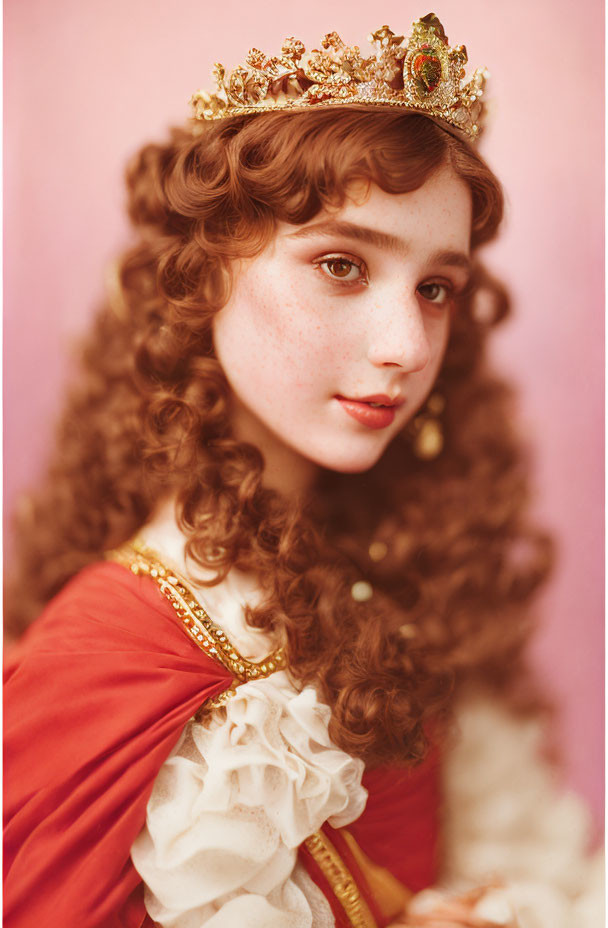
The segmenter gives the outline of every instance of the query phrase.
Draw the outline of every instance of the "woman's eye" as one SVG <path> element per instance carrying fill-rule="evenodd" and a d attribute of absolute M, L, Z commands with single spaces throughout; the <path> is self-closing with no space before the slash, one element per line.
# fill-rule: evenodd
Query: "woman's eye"
<path fill-rule="evenodd" d="M 418 287 L 419 292 L 425 300 L 440 305 L 449 302 L 453 292 L 452 287 L 446 284 L 434 282 L 433 283 L 423 284 Z"/>
<path fill-rule="evenodd" d="M 366 283 L 367 279 L 365 275 L 363 265 L 358 263 L 352 259 L 340 256 L 326 258 L 317 262 L 317 266 L 323 269 L 323 273 L 327 276 L 336 281 L 347 283 Z"/>

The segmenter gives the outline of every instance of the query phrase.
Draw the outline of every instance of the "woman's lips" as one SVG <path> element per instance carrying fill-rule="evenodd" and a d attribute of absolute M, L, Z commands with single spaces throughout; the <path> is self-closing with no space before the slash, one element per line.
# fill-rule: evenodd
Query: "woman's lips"
<path fill-rule="evenodd" d="M 387 396 L 383 395 L 377 395 L 361 399 L 352 399 L 340 396 L 336 396 L 345 412 L 361 424 L 372 429 L 382 429 L 391 425 L 394 420 L 397 408 L 403 403 L 402 399 L 392 400 Z"/>

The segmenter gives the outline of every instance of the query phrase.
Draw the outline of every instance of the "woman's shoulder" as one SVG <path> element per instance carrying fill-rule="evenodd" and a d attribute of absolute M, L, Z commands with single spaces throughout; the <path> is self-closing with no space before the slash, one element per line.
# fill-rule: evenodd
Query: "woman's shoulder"
<path fill-rule="evenodd" d="M 122 565 L 113 560 L 99 560 L 85 567 L 69 580 L 66 584 L 49 602 L 41 615 L 40 619 L 50 624 L 63 616 L 66 621 L 77 616 L 84 622 L 105 621 L 125 627 L 136 625 L 135 619 L 141 610 L 145 610 L 146 614 L 152 613 L 160 618 L 171 614 L 168 605 L 154 585 L 141 576 L 136 576 Z M 34 627 L 41 626 L 39 621 Z"/>
<path fill-rule="evenodd" d="M 169 652 L 174 655 L 190 656 L 198 661 L 209 664 L 209 658 L 188 638 L 176 618 L 174 610 L 150 578 L 135 575 L 128 569 L 115 561 L 103 560 L 87 566 L 72 578 L 47 604 L 41 614 L 19 642 L 7 649 L 7 664 L 12 664 L 33 649 L 39 652 L 88 652 L 122 650 L 137 650 Z"/>
<path fill-rule="evenodd" d="M 43 921 L 42 913 L 57 912 L 56 924 L 101 925 L 122 904 L 139 880 L 128 863 L 131 844 L 143 825 L 147 800 L 157 772 L 175 744 L 187 722 L 209 698 L 226 689 L 232 679 L 226 669 L 202 652 L 180 627 L 173 610 L 150 579 L 134 576 L 120 564 L 94 563 L 79 573 L 58 593 L 10 655 L 5 695 L 5 756 L 10 759 L 5 778 L 6 861 L 8 870 L 8 909 L 11 914 L 27 910 L 33 924 Z"/>
<path fill-rule="evenodd" d="M 89 716 L 92 704 L 115 705 L 123 717 L 130 705 L 134 717 L 143 701 L 162 715 L 180 706 L 189 706 L 183 721 L 209 696 L 226 688 L 232 680 L 227 669 L 201 650 L 182 628 L 172 607 L 149 578 L 135 576 L 118 563 L 98 562 L 83 569 L 48 603 L 40 616 L 21 639 L 7 650 L 5 657 L 5 708 L 8 718 L 21 722 L 27 706 L 33 720 L 41 717 L 39 709 L 43 703 L 59 725 L 70 707 L 78 706 L 83 718 Z"/>

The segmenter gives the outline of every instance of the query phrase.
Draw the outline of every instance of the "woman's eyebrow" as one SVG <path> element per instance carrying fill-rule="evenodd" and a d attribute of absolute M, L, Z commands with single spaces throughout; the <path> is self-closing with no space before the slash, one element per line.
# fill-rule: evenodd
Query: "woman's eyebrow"
<path fill-rule="evenodd" d="M 328 220 L 306 225 L 286 237 L 291 238 L 304 238 L 316 236 L 341 236 L 364 242 L 400 255 L 407 255 L 409 251 L 409 246 L 406 240 L 389 233 L 345 221 Z M 427 263 L 452 266 L 462 268 L 470 274 L 471 270 L 471 262 L 467 254 L 457 251 L 445 250 L 433 254 Z"/>
<path fill-rule="evenodd" d="M 326 220 L 304 226 L 297 231 L 287 236 L 291 238 L 302 238 L 314 236 L 342 236 L 371 244 L 383 249 L 401 253 L 407 253 L 408 249 L 407 243 L 402 239 L 394 235 L 346 221 Z"/>
<path fill-rule="evenodd" d="M 470 259 L 465 253 L 456 251 L 447 250 L 435 253 L 429 260 L 429 265 L 441 265 L 461 268 L 466 271 L 469 277 L 472 272 L 472 264 Z"/>

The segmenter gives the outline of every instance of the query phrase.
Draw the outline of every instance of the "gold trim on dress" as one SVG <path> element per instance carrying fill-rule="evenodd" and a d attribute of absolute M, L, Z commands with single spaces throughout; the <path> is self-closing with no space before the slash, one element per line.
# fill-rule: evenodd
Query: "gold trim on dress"
<path fill-rule="evenodd" d="M 240 683 L 267 677 L 286 666 L 284 648 L 279 648 L 262 661 L 252 662 L 245 658 L 236 650 L 223 630 L 213 622 L 185 582 L 176 571 L 165 566 L 154 552 L 137 540 L 128 542 L 116 549 L 107 553 L 106 557 L 127 567 L 136 575 L 145 575 L 154 580 L 160 591 L 171 603 L 185 631 L 200 649 L 228 669 Z M 233 687 L 213 699 L 213 704 L 221 705 L 235 692 Z"/>
<path fill-rule="evenodd" d="M 318 831 L 305 840 L 304 844 L 325 876 L 334 894 L 343 908 L 352 928 L 377 928 L 377 923 L 367 904 L 360 893 L 355 880 L 333 844 L 323 831 Z"/>
<path fill-rule="evenodd" d="M 340 832 L 362 872 L 366 880 L 375 902 L 389 924 L 403 916 L 403 912 L 414 894 L 408 889 L 387 869 L 373 862 L 363 851 L 352 834 L 345 828 L 341 828 Z"/>

